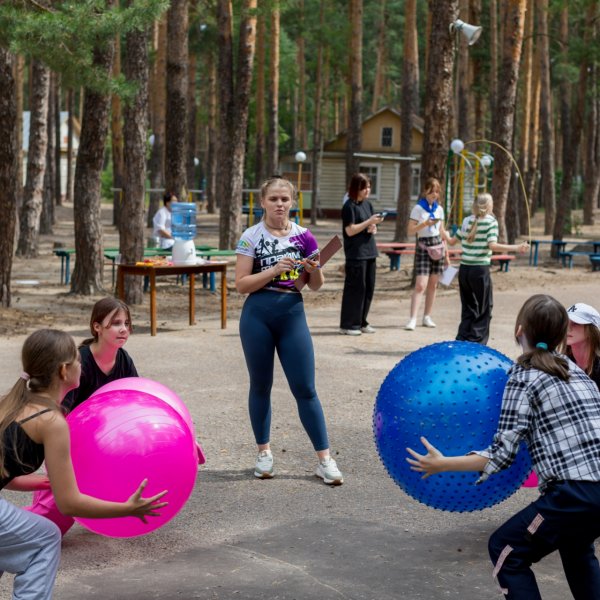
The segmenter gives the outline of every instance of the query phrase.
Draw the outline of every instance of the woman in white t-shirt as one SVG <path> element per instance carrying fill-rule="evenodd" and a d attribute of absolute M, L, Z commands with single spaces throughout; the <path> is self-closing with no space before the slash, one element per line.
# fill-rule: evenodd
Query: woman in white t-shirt
<path fill-rule="evenodd" d="M 439 181 L 434 178 L 429 178 L 426 182 L 420 199 L 411 212 L 408 227 L 408 236 L 417 236 L 415 251 L 416 284 L 411 299 L 410 319 L 405 326 L 405 330 L 415 330 L 418 314 L 423 295 L 425 294 L 425 306 L 422 324 L 426 327 L 437 327 L 431 317 L 436 292 L 437 284 L 444 267 L 449 262 L 443 241 L 446 235 L 443 223 L 444 219 L 444 211 L 439 203 L 441 188 Z"/>

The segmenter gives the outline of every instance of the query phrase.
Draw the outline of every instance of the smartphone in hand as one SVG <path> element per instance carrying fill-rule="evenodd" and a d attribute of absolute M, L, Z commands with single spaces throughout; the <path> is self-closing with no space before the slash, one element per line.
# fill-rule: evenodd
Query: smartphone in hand
<path fill-rule="evenodd" d="M 384 212 L 378 213 L 378 216 L 384 219 L 388 216 L 389 213 L 386 211 L 382 211 Z"/>

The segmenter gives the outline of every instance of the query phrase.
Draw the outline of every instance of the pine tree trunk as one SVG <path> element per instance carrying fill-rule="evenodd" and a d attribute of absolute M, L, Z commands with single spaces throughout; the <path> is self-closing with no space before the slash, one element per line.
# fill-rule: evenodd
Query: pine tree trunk
<path fill-rule="evenodd" d="M 198 138 L 197 133 L 197 111 L 195 82 L 197 65 L 197 60 L 195 54 L 190 54 L 188 65 L 188 93 L 187 102 L 188 124 L 187 128 L 188 142 L 188 147 L 186 171 L 187 175 L 187 189 L 189 190 L 198 188 L 196 177 L 197 143 Z"/>
<path fill-rule="evenodd" d="M 505 150 L 500 150 L 497 146 L 493 146 L 494 164 L 494 172 L 491 192 L 494 199 L 494 212 L 498 220 L 499 228 L 499 240 L 507 240 L 507 234 L 505 217 L 511 177 L 512 166 L 511 155 L 513 142 L 517 86 L 523 37 L 526 0 L 507 0 L 504 9 L 503 29 L 504 33 L 502 48 L 502 63 L 500 73 L 500 79 L 503 85 L 499 88 L 496 102 L 492 130 L 492 139 L 498 144 L 503 146 Z"/>
<path fill-rule="evenodd" d="M 280 11 L 279 0 L 274 0 L 271 16 L 270 47 L 269 73 L 270 77 L 267 114 L 268 122 L 267 153 L 267 176 L 270 176 L 278 172 L 279 154 L 279 87 L 280 75 L 279 71 L 280 67 Z"/>
<path fill-rule="evenodd" d="M 499 61 L 498 57 L 499 53 L 498 27 L 498 4 L 497 0 L 490 0 L 489 6 L 490 24 L 490 62 L 489 85 L 490 114 L 494 114 L 495 110 L 495 104 L 498 92 L 498 65 Z"/>
<path fill-rule="evenodd" d="M 476 139 L 480 139 L 485 138 L 485 105 L 486 99 L 484 93 L 483 86 L 478 85 L 472 90 L 473 98 L 473 134 Z M 483 80 L 484 62 L 482 55 L 477 54 L 471 56 L 472 66 L 472 81 L 478 82 Z M 473 23 L 481 23 L 481 17 L 482 11 L 481 0 L 471 0 L 471 11 Z"/>
<path fill-rule="evenodd" d="M 377 35 L 375 76 L 371 112 L 373 114 L 377 112 L 381 105 L 385 105 L 387 100 L 385 97 L 385 73 L 387 64 L 386 35 L 389 26 L 388 22 L 388 13 L 386 9 L 386 0 L 379 0 L 379 20 L 377 26 Z M 409 9 L 406 5 L 404 9 L 406 15 Z M 405 28 L 407 18 L 405 15 Z"/>
<path fill-rule="evenodd" d="M 416 0 L 407 0 L 405 6 L 404 50 L 403 55 L 401 121 L 400 155 L 404 157 L 412 155 L 413 116 L 418 113 L 418 93 L 419 71 L 418 60 Z M 407 229 L 412 202 L 411 194 L 412 182 L 412 162 L 403 160 L 399 165 L 400 177 L 399 194 L 397 200 L 397 214 L 394 241 L 404 241 L 408 238 Z"/>
<path fill-rule="evenodd" d="M 563 127 L 564 135 L 561 189 L 553 231 L 553 239 L 563 239 L 564 233 L 571 233 L 571 208 L 572 190 L 577 168 L 579 151 L 581 143 L 584 117 L 586 104 L 587 84 L 589 70 L 588 57 L 585 53 L 580 60 L 578 85 L 569 87 L 568 93 L 561 94 L 564 105 L 563 114 Z M 594 21 L 596 8 L 595 4 L 590 3 L 584 23 L 583 40 L 586 47 L 591 46 L 591 28 Z M 564 24 L 561 29 L 562 37 L 567 40 L 569 36 L 568 23 L 568 8 L 563 10 Z M 564 122 L 567 118 L 569 122 L 569 127 Z M 572 95 L 572 102 L 567 101 Z"/>
<path fill-rule="evenodd" d="M 529 155 L 531 131 L 531 123 L 533 116 L 533 86 L 534 82 L 533 73 L 533 27 L 534 21 L 533 0 L 527 0 L 524 35 L 522 92 L 519 98 L 521 107 L 520 113 L 522 117 L 520 124 L 519 167 L 526 183 L 530 165 L 530 155 Z M 517 192 L 519 221 L 521 234 L 525 232 L 529 237 L 530 234 L 528 216 L 531 210 L 530 205 L 531 201 L 527 194 L 527 187 L 525 187 L 525 196 L 519 185 Z"/>
<path fill-rule="evenodd" d="M 429 9 L 431 20 L 427 69 L 424 115 L 425 124 L 424 128 L 423 157 L 421 171 L 422 181 L 435 176 L 443 185 L 447 157 L 449 149 L 449 125 L 452 119 L 452 78 L 454 58 L 454 38 L 447 25 L 457 19 L 458 13 L 458 0 L 429 0 Z"/>
<path fill-rule="evenodd" d="M 468 43 L 465 37 L 461 35 L 457 37 L 458 50 L 457 48 L 457 58 L 458 64 L 456 68 L 457 79 L 456 84 L 456 106 L 455 115 L 457 136 L 464 141 L 468 141 L 472 139 L 472 117 L 473 113 L 472 106 L 472 82 L 470 56 Z M 471 19 L 469 12 L 469 0 L 460 0 L 460 15 L 469 22 L 476 22 Z"/>
<path fill-rule="evenodd" d="M 594 213 L 600 199 L 600 96 L 598 92 L 599 67 L 595 65 L 590 68 L 590 96 L 587 117 L 588 126 L 585 131 L 586 147 L 586 157 L 584 173 L 584 192 L 583 225 L 595 225 Z"/>
<path fill-rule="evenodd" d="M 74 185 L 74 221 L 76 260 L 71 282 L 71 293 L 87 295 L 103 292 L 103 246 L 101 216 L 101 177 L 103 165 L 105 145 L 109 127 L 110 94 L 102 94 L 86 89 L 83 106 L 82 125 L 76 167 Z M 112 69 L 115 48 L 112 40 L 101 50 L 95 50 L 94 61 L 95 67 L 108 74 Z M 115 0 L 108 0 L 107 6 L 114 6 Z"/>
<path fill-rule="evenodd" d="M 46 165 L 44 177 L 42 209 L 40 217 L 40 221 L 39 234 L 51 234 L 54 220 L 55 184 L 55 142 L 56 138 L 55 133 L 56 122 L 55 117 L 55 98 L 57 94 L 56 79 L 56 74 L 51 73 L 49 90 L 47 120 L 47 144 L 45 161 Z"/>
<path fill-rule="evenodd" d="M 317 49 L 317 61 L 315 77 L 314 113 L 313 130 L 312 173 L 312 179 L 311 183 L 312 191 L 311 216 L 311 225 L 316 225 L 319 213 L 320 193 L 320 183 L 322 164 L 323 130 L 322 117 L 324 78 L 324 45 L 323 40 L 319 38 Z M 325 20 L 325 8 L 324 4 L 325 0 L 320 0 L 319 9 L 319 25 L 320 31 L 323 31 Z"/>
<path fill-rule="evenodd" d="M 19 212 L 22 202 L 24 190 L 23 187 L 24 176 L 22 155 L 23 141 L 23 121 L 24 99 L 25 58 L 18 54 L 15 58 L 15 65 L 14 70 L 16 94 L 16 102 L 17 112 L 16 123 L 17 135 L 18 165 L 17 194 L 17 224 L 15 228 L 15 237 L 14 246 L 16 247 L 19 225 L 18 227 Z"/>
<path fill-rule="evenodd" d="M 220 248 L 233 248 L 237 241 L 241 232 L 241 209 L 245 152 L 253 63 L 254 59 L 256 18 L 255 14 L 256 0 L 244 0 L 240 22 L 238 63 L 235 78 L 233 67 L 232 24 L 233 20 L 232 7 L 228 0 L 218 0 L 219 42 L 219 68 L 220 142 L 220 156 L 218 180 L 222 186 L 222 198 L 220 216 Z"/>
<path fill-rule="evenodd" d="M 74 176 L 73 161 L 73 156 L 74 152 L 73 147 L 73 137 L 74 101 L 74 91 L 70 88 L 67 92 L 68 131 L 67 136 L 67 170 L 66 193 L 66 200 L 70 203 L 73 199 L 73 180 Z"/>
<path fill-rule="evenodd" d="M 544 233 L 550 235 L 554 221 L 556 206 L 555 183 L 555 151 L 551 83 L 550 62 L 548 32 L 548 0 L 537 0 L 537 28 L 540 59 L 540 119 L 542 139 L 540 179 L 541 185 L 540 192 L 545 211 L 544 217 Z"/>
<path fill-rule="evenodd" d="M 50 76 L 50 69 L 35 59 L 32 66 L 30 129 L 27 166 L 27 177 L 23 201 L 20 216 L 20 231 L 17 249 L 17 255 L 25 257 L 35 257 L 38 253 L 38 245 L 40 222 L 43 201 L 44 183 L 44 178 L 46 166 L 46 155 L 48 140 L 48 107 Z"/>
<path fill-rule="evenodd" d="M 350 95 L 350 107 L 348 117 L 348 129 L 346 153 L 346 182 L 350 182 L 352 175 L 360 170 L 360 159 L 354 155 L 362 149 L 362 98 L 363 94 L 362 71 L 362 40 L 363 0 L 349 0 L 350 14 L 350 59 L 348 84 Z"/>
<path fill-rule="evenodd" d="M 256 55 L 255 112 L 255 141 L 254 164 L 254 180 L 253 187 L 258 187 L 265 178 L 266 174 L 265 166 L 266 154 L 265 117 L 266 112 L 265 87 L 265 82 L 266 34 L 265 11 L 259 11 L 257 18 Z"/>
<path fill-rule="evenodd" d="M 300 35 L 297 39 L 297 55 L 298 77 L 298 118 L 296 138 L 297 140 L 297 148 L 302 149 L 306 148 L 307 142 L 306 111 L 306 71 L 305 48 L 304 31 L 301 31 Z M 304 2 L 301 0 L 299 8 L 301 12 L 301 28 L 304 20 Z"/>
<path fill-rule="evenodd" d="M 124 192 L 124 147 L 121 98 L 116 94 L 113 94 L 111 100 L 111 141 L 113 176 L 112 187 L 116 189 L 113 193 L 113 224 L 117 226 L 119 225 Z M 113 67 L 113 75 L 116 77 L 121 74 L 121 50 L 120 39 L 116 35 L 115 42 L 115 55 Z"/>
<path fill-rule="evenodd" d="M 11 307 L 11 276 L 15 235 L 17 210 L 17 200 L 19 184 L 19 164 L 22 146 L 18 146 L 17 121 L 17 92 L 13 69 L 15 62 L 15 57 L 0 45 L 0 88 L 2 92 L 0 96 L 0 191 L 0 213 L 3 217 L 0 221 L 0 307 Z"/>
<path fill-rule="evenodd" d="M 217 188 L 217 169 L 219 146 L 218 141 L 219 137 L 218 128 L 217 93 L 216 58 L 213 51 L 209 55 L 208 73 L 209 71 L 208 94 L 208 143 L 207 160 L 206 183 L 207 209 L 209 214 L 215 214 L 219 199 Z"/>
<path fill-rule="evenodd" d="M 61 159 L 61 78 L 60 74 L 55 74 L 56 79 L 55 82 L 56 93 L 54 95 L 54 145 L 53 143 L 54 151 L 53 157 L 54 165 L 53 189 L 54 203 L 57 206 L 62 205 L 62 182 Z M 52 214 L 52 220 L 51 225 L 55 224 L 55 213 L 53 209 Z"/>
<path fill-rule="evenodd" d="M 136 84 L 136 96 L 124 107 L 124 191 L 119 229 L 120 239 L 120 252 L 125 262 L 132 263 L 142 260 L 144 249 L 144 225 L 147 129 L 148 101 L 148 42 L 149 32 L 136 29 L 127 34 L 124 70 L 127 80 Z M 125 278 L 125 301 L 129 304 L 140 304 L 143 298 L 142 279 L 138 277 Z"/>
<path fill-rule="evenodd" d="M 158 24 L 158 37 L 154 70 L 152 81 L 152 95 L 153 99 L 151 116 L 153 141 L 149 163 L 149 177 L 151 189 L 160 189 L 164 187 L 165 140 L 166 96 L 166 58 L 167 36 L 167 24 L 165 16 Z M 154 215 L 160 207 L 162 195 L 160 192 L 150 192 L 147 219 L 147 226 L 152 228 Z"/>
<path fill-rule="evenodd" d="M 166 188 L 176 194 L 177 198 L 183 202 L 187 201 L 187 186 L 186 165 L 188 149 L 188 112 L 187 108 L 188 76 L 188 0 L 172 0 L 167 15 L 167 72 L 166 131 L 165 135 L 169 150 L 165 155 L 165 180 Z"/>

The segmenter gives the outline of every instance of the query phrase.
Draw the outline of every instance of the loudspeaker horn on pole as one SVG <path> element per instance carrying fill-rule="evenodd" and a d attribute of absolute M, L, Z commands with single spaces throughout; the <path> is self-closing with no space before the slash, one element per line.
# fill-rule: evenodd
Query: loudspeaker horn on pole
<path fill-rule="evenodd" d="M 457 20 L 450 24 L 449 29 L 451 33 L 459 31 L 463 34 L 467 41 L 469 46 L 475 44 L 479 38 L 481 34 L 483 29 L 481 26 L 477 26 L 466 23 L 458 18 Z"/>

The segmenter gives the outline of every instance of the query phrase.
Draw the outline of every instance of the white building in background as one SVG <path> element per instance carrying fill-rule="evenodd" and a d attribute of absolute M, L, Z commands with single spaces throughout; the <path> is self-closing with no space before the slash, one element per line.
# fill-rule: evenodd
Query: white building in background
<path fill-rule="evenodd" d="M 68 157 L 68 119 L 69 113 L 66 111 L 61 111 L 60 116 L 60 143 L 61 161 L 60 159 L 61 195 L 66 196 Z M 23 111 L 23 137 L 22 152 L 24 185 L 25 183 L 27 164 L 27 157 L 29 144 L 30 122 L 30 111 Z M 74 172 L 77 154 L 79 146 L 79 142 L 81 127 L 77 119 L 73 116 L 73 137 L 72 168 Z"/>

